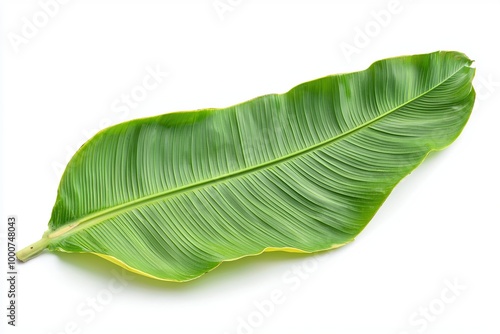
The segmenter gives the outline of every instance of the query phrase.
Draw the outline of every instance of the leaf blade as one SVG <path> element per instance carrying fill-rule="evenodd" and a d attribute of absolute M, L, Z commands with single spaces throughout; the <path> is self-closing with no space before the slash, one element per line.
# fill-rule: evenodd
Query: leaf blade
<path fill-rule="evenodd" d="M 387 59 L 375 63 L 365 71 L 326 77 L 299 85 L 285 94 L 264 96 L 229 108 L 170 114 L 123 123 L 99 133 L 75 155 L 64 174 L 49 227 L 50 249 L 79 252 L 93 252 L 158 279 L 184 281 L 198 277 L 224 261 L 261 253 L 267 249 L 299 250 L 310 252 L 333 248 L 349 242 L 364 228 L 397 183 L 420 163 L 431 150 L 442 149 L 456 138 L 468 119 L 475 98 L 471 83 L 474 72 L 469 66 L 471 61 L 460 53 L 439 52 L 431 54 Z"/>

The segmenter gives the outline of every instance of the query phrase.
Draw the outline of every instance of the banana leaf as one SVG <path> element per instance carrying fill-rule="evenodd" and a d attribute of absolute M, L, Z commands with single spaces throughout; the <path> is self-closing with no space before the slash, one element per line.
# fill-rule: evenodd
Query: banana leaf
<path fill-rule="evenodd" d="M 226 108 L 179 112 L 128 121 L 102 130 L 80 148 L 68 164 L 62 177 L 48 227 L 41 240 L 18 252 L 19 260 L 26 261 L 44 250 L 95 254 L 136 273 L 160 280 L 185 281 L 194 279 L 215 268 L 221 263 L 269 251 L 314 252 L 336 248 L 353 241 L 375 214 L 397 183 L 421 163 L 431 151 L 443 149 L 453 142 L 464 128 L 472 110 L 475 94 L 471 83 L 475 72 L 469 59 L 461 52 L 440 52 L 378 60 L 364 71 L 328 76 L 298 85 L 286 93 L 266 95 Z"/>

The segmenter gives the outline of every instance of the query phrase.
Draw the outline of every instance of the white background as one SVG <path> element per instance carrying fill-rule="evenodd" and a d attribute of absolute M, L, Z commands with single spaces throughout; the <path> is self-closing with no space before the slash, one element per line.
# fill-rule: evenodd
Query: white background
<path fill-rule="evenodd" d="M 434 154 L 400 184 L 357 240 L 344 248 L 316 256 L 274 253 L 227 263 L 198 280 L 185 284 L 165 283 L 133 275 L 123 282 L 115 280 L 121 269 L 93 255 L 45 253 L 19 267 L 17 327 L 6 326 L 6 281 L 1 278 L 1 333 L 290 333 L 454 333 L 500 333 L 500 292 L 499 256 L 500 252 L 499 181 L 500 68 L 499 63 L 500 2 L 496 1 L 401 1 L 394 8 L 389 1 L 317 1 L 221 0 L 229 9 L 222 14 L 215 9 L 213 0 L 187 1 L 67 1 L 44 23 L 39 1 L 1 1 L 0 97 L 2 138 L 1 263 L 5 263 L 7 214 L 18 215 L 18 246 L 22 247 L 39 239 L 46 227 L 56 194 L 60 173 L 68 158 L 91 135 L 104 126 L 125 120 L 173 111 L 226 106 L 264 94 L 283 92 L 300 83 L 330 74 L 366 69 L 373 61 L 387 57 L 444 50 L 459 50 L 475 60 L 477 99 L 470 121 L 457 141 L 445 151 Z M 133 109 L 116 112 L 122 95 L 138 91 L 150 68 L 169 73 Z M 41 27 L 26 38 L 26 20 L 33 22 L 33 15 Z M 281 292 L 280 304 L 269 305 L 270 295 Z M 351 45 L 357 53 L 349 55 L 341 50 Z M 461 285 L 456 293 L 448 289 L 449 284 Z M 372 36 L 360 36 L 364 29 Z M 256 303 L 268 308 L 260 311 Z"/>

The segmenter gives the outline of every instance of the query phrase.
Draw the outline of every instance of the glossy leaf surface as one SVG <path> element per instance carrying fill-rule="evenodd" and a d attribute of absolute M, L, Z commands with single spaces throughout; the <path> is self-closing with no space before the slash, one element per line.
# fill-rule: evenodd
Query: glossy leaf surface
<path fill-rule="evenodd" d="M 23 261 L 45 248 L 53 251 L 94 253 L 135 272 L 162 280 L 184 281 L 196 278 L 223 262 L 272 250 L 313 252 L 339 247 L 353 240 L 371 219 L 398 182 L 420 164 L 430 151 L 444 149 L 459 135 L 471 113 L 475 95 L 471 82 L 475 73 L 467 56 L 456 52 L 438 52 L 430 54 L 400 57 L 378 61 L 364 71 L 328 76 L 299 85 L 284 94 L 263 96 L 228 108 L 175 113 L 135 120 L 113 126 L 98 133 L 77 152 L 69 163 L 62 178 L 47 232 L 40 241 L 17 254 Z"/>

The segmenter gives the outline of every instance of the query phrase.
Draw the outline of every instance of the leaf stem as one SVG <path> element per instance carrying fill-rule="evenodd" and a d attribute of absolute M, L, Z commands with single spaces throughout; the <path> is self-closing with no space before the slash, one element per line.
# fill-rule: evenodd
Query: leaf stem
<path fill-rule="evenodd" d="M 39 254 L 48 246 L 49 242 L 49 238 L 48 238 L 44 235 L 41 240 L 38 241 L 22 249 L 16 253 L 16 255 L 19 261 L 25 262 L 38 255 Z"/>

